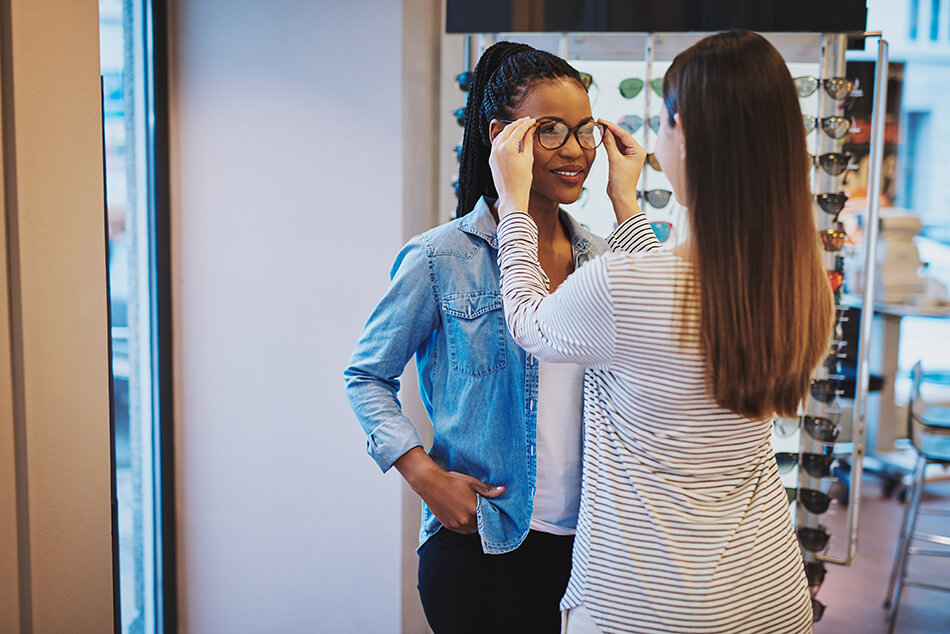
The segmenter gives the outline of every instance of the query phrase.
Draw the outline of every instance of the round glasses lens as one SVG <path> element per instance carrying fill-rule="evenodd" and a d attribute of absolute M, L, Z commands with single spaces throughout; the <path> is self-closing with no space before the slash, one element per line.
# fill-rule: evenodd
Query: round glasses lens
<path fill-rule="evenodd" d="M 669 240 L 671 234 L 672 226 L 670 223 L 662 221 L 657 221 L 655 222 L 651 222 L 650 225 L 654 232 L 659 242 L 663 243 Z M 650 192 L 647 192 L 647 196 L 649 197 Z"/>
<path fill-rule="evenodd" d="M 806 135 L 812 131 L 816 128 L 817 122 L 817 117 L 810 115 L 803 115 L 803 121 L 805 129 Z"/>
<path fill-rule="evenodd" d="M 625 115 L 618 120 L 618 125 L 632 134 L 636 133 L 643 125 L 644 121 L 642 117 L 638 115 Z"/>
<path fill-rule="evenodd" d="M 820 491 L 809 489 L 800 489 L 798 493 L 798 498 L 806 509 L 813 514 L 823 514 L 828 510 L 831 500 L 830 496 Z"/>
<path fill-rule="evenodd" d="M 840 100 L 847 96 L 851 91 L 853 87 L 853 82 L 844 78 L 828 78 L 823 80 L 823 85 L 826 92 L 833 100 Z"/>
<path fill-rule="evenodd" d="M 600 124 L 596 122 L 590 122 L 577 129 L 577 139 L 581 146 L 586 149 L 595 149 L 603 142 L 604 134 L 604 127 Z"/>
<path fill-rule="evenodd" d="M 836 139 L 840 139 L 846 136 L 849 132 L 852 126 L 852 122 L 849 118 L 836 116 L 832 116 L 821 119 L 821 125 L 823 130 L 827 136 Z"/>
<path fill-rule="evenodd" d="M 540 123 L 537 130 L 536 137 L 539 143 L 543 148 L 551 150 L 559 148 L 566 140 L 571 130 L 564 123 L 560 122 L 549 121 Z"/>
<path fill-rule="evenodd" d="M 827 443 L 834 443 L 839 435 L 840 427 L 828 418 L 812 416 L 804 416 L 802 423 L 804 428 L 809 435 L 816 440 Z"/>
<path fill-rule="evenodd" d="M 620 94 L 627 99 L 633 99 L 642 91 L 644 84 L 644 80 L 637 78 L 626 78 L 619 85 Z"/>
<path fill-rule="evenodd" d="M 818 86 L 818 79 L 812 76 L 801 76 L 794 79 L 796 89 L 800 98 L 804 98 L 813 94 L 816 90 Z"/>
<path fill-rule="evenodd" d="M 827 153 L 821 155 L 818 159 L 819 164 L 824 171 L 830 175 L 837 176 L 844 172 L 850 162 L 850 155 L 845 153 Z"/>

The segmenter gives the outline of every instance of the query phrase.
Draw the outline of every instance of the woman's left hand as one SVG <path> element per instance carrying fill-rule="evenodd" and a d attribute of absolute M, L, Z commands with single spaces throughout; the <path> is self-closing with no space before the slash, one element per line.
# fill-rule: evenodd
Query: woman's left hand
<path fill-rule="evenodd" d="M 499 219 L 514 210 L 527 211 L 531 188 L 533 161 L 533 143 L 535 120 L 530 117 L 524 117 L 507 125 L 493 140 L 489 163 L 498 196 L 498 209 Z"/>
<path fill-rule="evenodd" d="M 636 195 L 638 185 L 646 155 L 645 149 L 637 143 L 632 134 L 610 121 L 599 119 L 598 121 L 606 125 L 608 129 L 604 139 L 604 144 L 608 158 L 608 177 L 607 194 L 613 204 L 619 223 L 640 211 Z"/>

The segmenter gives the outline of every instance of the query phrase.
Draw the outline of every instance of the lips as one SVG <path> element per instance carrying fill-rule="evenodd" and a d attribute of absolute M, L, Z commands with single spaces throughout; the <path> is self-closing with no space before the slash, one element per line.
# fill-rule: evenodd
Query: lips
<path fill-rule="evenodd" d="M 550 171 L 557 177 L 564 182 L 570 185 L 574 185 L 582 182 L 585 170 L 583 166 L 575 164 L 566 165 Z"/>

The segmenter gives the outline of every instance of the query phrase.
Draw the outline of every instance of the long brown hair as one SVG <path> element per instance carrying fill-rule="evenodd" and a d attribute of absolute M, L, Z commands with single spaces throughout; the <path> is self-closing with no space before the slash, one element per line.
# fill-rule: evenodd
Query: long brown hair
<path fill-rule="evenodd" d="M 678 112 L 686 144 L 686 176 L 692 254 L 698 271 L 701 297 L 700 338 L 705 353 L 711 394 L 720 406 L 752 419 L 794 415 L 807 390 L 811 373 L 827 352 L 834 304 L 822 261 L 813 214 L 802 114 L 793 81 L 781 55 L 764 37 L 748 31 L 738 30 L 708 36 L 677 56 L 664 77 L 664 98 L 670 125 Z"/>

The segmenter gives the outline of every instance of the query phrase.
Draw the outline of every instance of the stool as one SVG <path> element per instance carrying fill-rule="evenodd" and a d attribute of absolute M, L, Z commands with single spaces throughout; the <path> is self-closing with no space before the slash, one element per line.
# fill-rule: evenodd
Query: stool
<path fill-rule="evenodd" d="M 939 556 L 950 556 L 950 536 L 915 533 L 918 514 L 950 516 L 950 510 L 936 510 L 920 509 L 920 503 L 925 481 L 925 470 L 928 464 L 950 465 L 950 407 L 929 406 L 922 398 L 920 392 L 924 374 L 919 360 L 911 371 L 912 385 L 908 410 L 908 435 L 917 454 L 917 458 L 911 486 L 909 502 L 906 506 L 884 606 L 888 611 L 889 632 L 893 632 L 902 590 L 905 585 L 939 591 L 950 592 L 950 587 L 916 581 L 907 578 L 907 565 L 910 555 Z M 914 542 L 922 542 L 937 546 L 928 548 L 915 546 Z"/>

